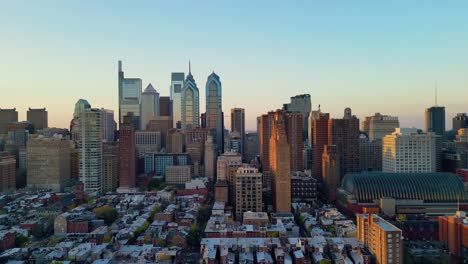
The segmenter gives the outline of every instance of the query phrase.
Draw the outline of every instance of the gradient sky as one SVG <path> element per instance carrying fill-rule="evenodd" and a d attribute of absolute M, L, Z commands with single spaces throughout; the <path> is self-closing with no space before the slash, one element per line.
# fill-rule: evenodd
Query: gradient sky
<path fill-rule="evenodd" d="M 23 121 L 28 107 L 48 107 L 50 126 L 68 127 L 74 104 L 80 98 L 86 98 L 93 107 L 117 109 L 117 60 L 122 59 L 126 76 L 142 78 L 145 87 L 150 81 L 161 95 L 169 95 L 170 72 L 188 70 L 188 60 L 192 60 L 192 72 L 200 90 L 202 113 L 205 107 L 205 84 L 207 76 L 214 70 L 220 75 L 223 86 L 223 107 L 226 114 L 233 107 L 246 107 L 247 129 L 254 129 L 256 115 L 281 107 L 292 95 L 310 93 L 314 110 L 320 103 L 323 111 L 330 112 L 333 117 L 342 117 L 343 109 L 350 106 L 359 118 L 378 112 L 399 116 L 402 126 L 423 126 L 424 109 L 434 104 L 434 88 L 437 82 L 439 93 L 439 105 L 446 106 L 447 128 L 451 128 L 451 117 L 458 112 L 468 112 L 468 1 L 223 1 L 14 1 L 0 0 L 0 108 L 16 107 Z"/>

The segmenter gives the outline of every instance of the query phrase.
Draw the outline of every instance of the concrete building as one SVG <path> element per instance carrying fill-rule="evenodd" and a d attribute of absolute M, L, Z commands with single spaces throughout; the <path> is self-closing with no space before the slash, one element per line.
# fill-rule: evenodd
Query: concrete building
<path fill-rule="evenodd" d="M 31 137 L 27 145 L 27 187 L 34 189 L 48 190 L 50 189 L 57 192 L 62 192 L 68 184 L 70 180 L 70 141 L 67 139 L 56 137 L 47 138 L 47 137 L 38 136 L 36 137 Z"/>
<path fill-rule="evenodd" d="M 441 106 L 432 106 L 434 107 L 427 108 L 425 112 L 425 132 L 432 132 L 440 136 L 444 136 L 445 130 L 445 107 Z"/>
<path fill-rule="evenodd" d="M 75 124 L 72 130 L 76 143 L 76 147 L 79 153 L 79 179 L 84 185 L 84 191 L 90 193 L 101 193 L 102 189 L 102 110 L 95 108 L 90 108 L 89 103 L 85 100 L 80 99 L 75 105 Z"/>
<path fill-rule="evenodd" d="M 247 132 L 245 137 L 246 137 L 245 143 L 244 154 L 244 161 L 249 162 L 255 159 L 259 154 L 259 148 L 258 150 L 259 140 L 258 133 L 254 132 Z"/>
<path fill-rule="evenodd" d="M 328 113 L 321 113 L 314 119 L 313 126 L 313 139 L 312 146 L 313 158 L 312 156 L 313 161 L 313 165 L 312 176 L 318 179 L 322 179 L 322 157 L 324 150 L 325 145 L 327 145 L 329 140 L 328 128 L 328 124 L 330 119 Z"/>
<path fill-rule="evenodd" d="M 27 112 L 27 121 L 31 122 L 34 126 L 35 131 L 36 130 L 48 128 L 48 113 L 46 109 L 47 108 L 41 108 L 37 109 L 29 108 Z"/>
<path fill-rule="evenodd" d="M 385 136 L 393 133 L 396 128 L 400 127 L 398 117 L 391 116 L 387 115 L 383 115 L 379 113 L 375 113 L 373 116 L 369 116 L 364 119 L 361 124 L 361 130 L 368 135 L 370 141 L 377 140 L 381 140 Z"/>
<path fill-rule="evenodd" d="M 132 122 L 132 115 L 128 115 L 124 117 L 124 122 L 120 124 L 119 137 L 119 172 L 120 174 L 119 189 L 130 189 L 136 187 L 136 156 L 135 131 Z"/>
<path fill-rule="evenodd" d="M 149 131 L 147 130 L 143 131 L 139 130 L 141 131 L 135 131 L 135 144 L 137 155 L 137 157 L 141 158 L 145 156 L 146 152 L 147 153 L 159 152 L 161 149 L 161 132 L 157 131 Z"/>
<path fill-rule="evenodd" d="M 207 80 L 206 87 L 206 128 L 210 130 L 210 132 L 213 137 L 213 141 L 216 147 L 216 153 L 224 153 L 224 119 L 222 107 L 222 87 L 219 76 L 214 72 L 209 75 Z"/>
<path fill-rule="evenodd" d="M 383 162 L 382 168 L 383 172 L 416 172 L 420 173 L 427 172 L 436 172 L 436 137 L 433 133 L 427 134 L 419 133 L 416 128 L 398 128 L 390 135 L 385 136 L 383 140 L 382 158 Z"/>
<path fill-rule="evenodd" d="M 228 197 L 228 201 L 230 201 L 235 205 L 235 175 L 238 168 L 242 166 L 242 157 L 240 153 L 234 152 L 226 152 L 219 156 L 216 163 L 217 179 L 215 189 L 215 193 L 219 194 L 223 194 L 222 197 L 224 197 L 225 192 Z M 222 201 L 219 198 L 218 201 Z"/>
<path fill-rule="evenodd" d="M 199 100 L 199 90 L 193 77 L 191 73 L 191 68 L 189 63 L 189 72 L 184 82 L 182 91 L 181 96 L 181 111 L 182 129 L 189 129 L 199 127 L 200 123 L 200 119 Z"/>
<path fill-rule="evenodd" d="M 172 117 L 171 118 L 171 120 L 173 120 L 172 115 L 172 106 L 173 104 L 171 99 L 167 96 L 160 96 L 159 101 L 159 112 L 160 116 Z"/>
<path fill-rule="evenodd" d="M 235 214 L 237 220 L 241 220 L 244 213 L 247 212 L 262 212 L 262 175 L 257 168 L 250 166 L 243 166 L 238 168 L 235 176 Z"/>
<path fill-rule="evenodd" d="M 118 63 L 118 82 L 119 94 L 118 92 L 119 100 L 119 124 L 124 122 L 124 117 L 129 113 L 133 113 L 133 118 L 132 122 L 135 129 L 140 128 L 141 117 L 140 108 L 140 104 L 142 89 L 142 80 L 138 78 L 125 78 L 124 73 L 122 69 L 122 63 L 120 60 Z"/>
<path fill-rule="evenodd" d="M 104 193 L 111 192 L 115 192 L 118 186 L 119 176 L 119 149 L 118 145 L 110 143 L 103 143 L 103 158 L 102 156 L 103 163 L 102 167 L 103 173 L 103 179 L 102 192 Z"/>
<path fill-rule="evenodd" d="M 458 258 L 466 258 L 466 250 L 468 247 L 468 218 L 465 211 L 457 211 L 455 215 L 449 216 L 439 216 L 438 220 L 439 224 L 439 240 L 445 242 L 448 246 L 449 252 Z"/>
<path fill-rule="evenodd" d="M 270 146 L 271 130 L 273 122 L 274 116 L 274 112 L 269 112 L 259 117 L 258 129 L 259 141 L 259 153 L 261 162 L 262 172 L 264 177 L 263 181 L 264 187 L 271 188 L 271 184 L 270 157 Z"/>
<path fill-rule="evenodd" d="M 184 166 L 190 164 L 190 158 L 188 154 L 179 154 L 157 153 L 146 154 L 144 162 L 145 163 L 144 168 L 144 173 L 149 173 L 150 171 L 154 171 L 155 176 L 165 177 L 166 167 L 171 166 L 177 166 L 175 165 Z"/>
<path fill-rule="evenodd" d="M 290 163 L 291 171 L 304 171 L 303 156 L 303 149 L 304 143 L 303 132 L 303 128 L 304 118 L 302 114 L 297 112 L 292 112 L 290 113 L 286 113 L 286 127 L 287 139 L 290 146 Z"/>
<path fill-rule="evenodd" d="M 359 147 L 360 167 L 360 171 L 382 171 L 382 140 L 376 140 L 370 141 L 366 134 L 361 134 L 359 141 Z"/>
<path fill-rule="evenodd" d="M 286 104 L 283 105 L 283 110 L 289 112 L 297 112 L 301 114 L 302 116 L 302 137 L 304 142 L 307 138 L 308 134 L 308 120 L 309 114 L 312 110 L 311 105 L 311 98 L 310 94 L 301 94 L 303 95 L 298 95 L 290 98 L 290 103 Z"/>
<path fill-rule="evenodd" d="M 291 177 L 290 150 L 290 146 L 287 139 L 286 128 L 286 115 L 280 110 L 275 112 L 270 141 L 270 165 L 272 180 L 274 203 L 274 208 L 277 213 L 289 213 L 291 210 L 291 190 L 290 186 L 291 182 L 290 177 Z"/>
<path fill-rule="evenodd" d="M 149 121 L 148 126 L 148 130 L 151 131 L 156 131 L 160 132 L 161 136 L 161 148 L 166 148 L 167 136 L 168 130 L 172 129 L 173 127 L 173 121 L 171 116 L 164 116 L 160 115 L 162 116 L 156 117 L 152 120 Z"/>
<path fill-rule="evenodd" d="M 337 146 L 333 145 L 326 145 L 324 148 L 324 152 L 322 158 L 322 167 L 323 167 L 322 171 L 325 193 L 326 198 L 330 204 L 336 200 L 336 191 L 339 186 L 341 181 L 340 172 L 340 157 Z"/>
<path fill-rule="evenodd" d="M 231 132 L 237 132 L 239 133 L 241 145 L 240 146 L 240 152 L 245 161 L 246 159 L 245 160 L 246 142 L 245 121 L 245 109 L 243 108 L 231 108 Z"/>
<path fill-rule="evenodd" d="M 215 179 L 216 158 L 216 147 L 212 136 L 208 136 L 204 146 L 204 161 L 205 177 L 208 177 L 209 180 L 214 181 Z"/>
<path fill-rule="evenodd" d="M 177 123 L 181 124 L 182 120 L 182 91 L 184 84 L 185 74 L 182 72 L 172 72 L 171 75 L 170 95 L 170 99 L 172 102 L 173 125 L 174 128 L 180 128 L 182 127 L 177 127 Z"/>
<path fill-rule="evenodd" d="M 185 135 L 182 130 L 177 129 L 173 128 L 168 131 L 166 146 L 166 152 L 169 153 L 183 153 L 184 151 Z"/>
<path fill-rule="evenodd" d="M 12 192 L 16 190 L 16 161 L 15 157 L 6 152 L 0 152 L 0 193 Z"/>
<path fill-rule="evenodd" d="M 457 131 L 462 128 L 468 128 L 468 115 L 465 113 L 458 113 L 452 120 L 453 127 L 452 129 L 456 131 Z"/>
<path fill-rule="evenodd" d="M 167 184 L 174 185 L 183 185 L 191 180 L 191 167 L 188 165 L 180 165 L 178 166 L 168 166 L 166 167 L 165 176 L 165 180 Z"/>
<path fill-rule="evenodd" d="M 372 254 L 375 255 L 377 264 L 388 264 L 392 263 L 394 264 L 403 263 L 403 239 L 401 230 L 375 214 L 357 214 L 356 219 L 358 231 L 358 237 L 369 249 Z"/>
<path fill-rule="evenodd" d="M 18 122 L 18 113 L 16 110 L 16 108 L 10 109 L 4 109 L 0 108 L 0 134 L 5 134 L 7 133 L 6 126 L 8 123 L 13 122 Z"/>
<path fill-rule="evenodd" d="M 299 202 L 306 201 L 310 202 L 315 201 L 318 197 L 318 188 L 319 184 L 318 180 L 310 175 L 310 170 L 305 172 L 293 172 L 291 176 L 291 198 L 293 202 Z"/>
<path fill-rule="evenodd" d="M 140 129 L 142 130 L 146 130 L 149 122 L 151 120 L 155 117 L 159 116 L 160 109 L 159 102 L 159 94 L 154 88 L 151 83 L 145 88 L 145 89 L 141 95 L 141 124 Z"/>

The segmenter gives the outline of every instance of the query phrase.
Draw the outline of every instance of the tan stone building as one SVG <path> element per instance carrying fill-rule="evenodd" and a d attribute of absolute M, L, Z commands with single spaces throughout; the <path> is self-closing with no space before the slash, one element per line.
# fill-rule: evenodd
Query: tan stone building
<path fill-rule="evenodd" d="M 262 212 L 262 173 L 259 173 L 258 169 L 254 167 L 246 165 L 237 169 L 235 176 L 235 205 L 236 219 L 239 220 L 242 218 L 244 212 Z"/>
<path fill-rule="evenodd" d="M 369 249 L 372 254 L 375 255 L 377 264 L 388 264 L 392 263 L 394 264 L 403 263 L 402 231 L 377 215 L 373 214 L 357 214 L 356 219 L 358 231 L 358 237 Z"/>
<path fill-rule="evenodd" d="M 9 192 L 16 190 L 16 161 L 15 156 L 11 155 L 7 152 L 0 152 L 0 193 Z"/>
<path fill-rule="evenodd" d="M 191 168 L 188 164 L 183 166 L 167 166 L 165 171 L 166 183 L 169 184 L 178 185 L 182 185 L 190 181 L 191 179 Z"/>
<path fill-rule="evenodd" d="M 102 156 L 103 163 L 102 167 L 103 171 L 103 178 L 102 176 L 103 181 L 102 185 L 103 193 L 109 192 L 113 192 L 117 189 L 118 185 L 119 175 L 119 165 L 118 146 L 114 144 L 110 143 L 104 143 L 103 146 L 103 158 Z"/>
<path fill-rule="evenodd" d="M 272 175 L 272 182 L 275 211 L 279 213 L 291 212 L 291 193 L 290 188 L 291 180 L 290 147 L 287 138 L 285 123 L 285 114 L 280 110 L 275 112 L 269 147 L 270 163 L 270 168 Z"/>
<path fill-rule="evenodd" d="M 37 137 L 30 137 L 27 146 L 27 187 L 35 189 L 51 189 L 54 191 L 63 191 L 70 180 L 70 148 L 71 150 L 70 140 L 56 137 L 45 137 L 39 136 Z"/>

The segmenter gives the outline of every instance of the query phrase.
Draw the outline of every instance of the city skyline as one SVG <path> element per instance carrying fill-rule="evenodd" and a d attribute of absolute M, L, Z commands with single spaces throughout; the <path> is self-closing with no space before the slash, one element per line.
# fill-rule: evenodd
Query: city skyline
<path fill-rule="evenodd" d="M 465 52 L 468 35 L 465 29 L 468 21 L 463 12 L 467 3 L 457 2 L 446 3 L 428 2 L 422 7 L 417 3 L 398 2 L 379 5 L 368 2 L 360 4 L 348 3 L 337 6 L 320 3 L 301 3 L 290 5 L 274 2 L 249 9 L 240 9 L 233 3 L 220 3 L 216 6 L 205 3 L 157 3 L 143 2 L 138 5 L 116 2 L 113 13 L 106 13 L 108 3 L 93 3 L 93 10 L 89 10 L 85 2 L 77 5 L 47 1 L 40 4 L 32 2 L 24 7 L 17 3 L 4 3 L 0 18 L 0 28 L 9 42 L 2 43 L 5 62 L 0 67 L 5 77 L 0 79 L 0 86 L 10 90 L 1 100 L 2 109 L 16 107 L 19 112 L 19 120 L 25 120 L 28 107 L 46 107 L 49 112 L 50 126 L 67 127 L 72 116 L 74 102 L 81 98 L 86 99 L 94 106 L 118 111 L 116 63 L 122 59 L 127 76 L 143 79 L 143 88 L 151 83 L 162 96 L 168 96 L 172 72 L 187 72 L 187 61 L 192 60 L 194 77 L 202 87 L 213 69 L 223 81 L 223 106 L 226 128 L 229 128 L 229 109 L 237 107 L 246 108 L 246 130 L 255 130 L 256 117 L 265 112 L 278 109 L 294 95 L 307 93 L 311 95 L 313 110 L 319 105 L 333 117 L 339 117 L 344 107 L 350 107 L 360 119 L 378 112 L 400 117 L 402 127 L 413 126 L 424 128 L 424 109 L 434 105 L 434 88 L 438 85 L 438 104 L 446 107 L 446 127 L 451 129 L 451 118 L 460 112 L 465 112 L 463 98 L 468 95 L 466 84 L 468 79 L 462 67 L 468 56 Z M 192 23 L 170 19 L 173 11 L 177 11 Z M 200 113 L 205 111 L 205 92 L 200 93 Z M 186 45 L 183 39 L 200 39 L 192 45 Z M 123 33 L 135 37 L 124 40 L 118 37 Z M 197 7 L 200 13 L 189 13 L 190 7 Z M 18 20 L 7 20 L 8 15 L 17 15 Z M 268 100 L 258 101 L 257 97 L 269 95 Z M 235 20 L 239 16 L 243 16 L 245 21 Z"/>

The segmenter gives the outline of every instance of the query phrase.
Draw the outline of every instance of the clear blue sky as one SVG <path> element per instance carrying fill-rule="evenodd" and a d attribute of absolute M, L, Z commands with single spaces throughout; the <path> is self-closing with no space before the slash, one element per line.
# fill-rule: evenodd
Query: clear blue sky
<path fill-rule="evenodd" d="M 255 129 L 255 117 L 262 113 L 278 108 L 296 94 L 311 93 L 314 109 L 319 104 L 334 117 L 341 117 L 344 108 L 349 106 L 360 118 L 378 111 L 387 114 L 398 115 L 403 126 L 415 125 L 422 128 L 424 108 L 434 104 L 434 88 L 437 81 L 439 89 L 439 105 L 446 105 L 447 123 L 455 112 L 468 112 L 468 1 L 225 1 L 0 1 L 0 90 L 0 108 L 17 107 L 23 120 L 28 107 L 47 107 L 51 126 L 67 127 L 72 116 L 73 104 L 80 98 L 86 98 L 93 107 L 117 108 L 117 60 L 122 59 L 126 76 L 142 78 L 145 86 L 150 82 L 163 95 L 169 95 L 170 71 L 187 71 L 189 58 L 192 62 L 192 71 L 200 90 L 202 111 L 204 111 L 205 79 L 214 70 L 220 75 L 223 86 L 223 108 L 226 113 L 232 107 L 246 107 L 248 129 Z"/>

